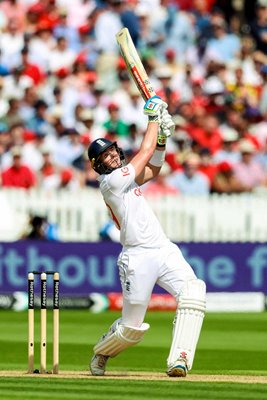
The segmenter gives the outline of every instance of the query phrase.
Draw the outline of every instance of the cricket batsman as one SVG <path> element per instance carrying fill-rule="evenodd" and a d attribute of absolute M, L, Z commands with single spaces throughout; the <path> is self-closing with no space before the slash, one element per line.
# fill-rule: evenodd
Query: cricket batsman
<path fill-rule="evenodd" d="M 167 361 L 167 375 L 171 377 L 185 377 L 192 367 L 196 348 L 201 329 L 205 311 L 206 295 L 205 283 L 197 278 L 191 267 L 184 258 L 179 248 L 167 238 L 162 229 L 159 222 L 142 195 L 141 186 L 158 175 L 165 159 L 165 146 L 167 138 L 172 134 L 173 122 L 167 110 L 167 105 L 158 96 L 154 96 L 145 103 L 144 112 L 148 117 L 148 125 L 139 150 L 129 163 L 125 164 L 125 159 L 122 149 L 118 147 L 117 143 L 101 138 L 92 142 L 88 150 L 88 154 L 92 167 L 99 175 L 100 189 L 104 200 L 116 225 L 120 230 L 120 240 L 123 247 L 118 259 L 118 266 L 123 295 L 123 303 L 122 316 L 112 324 L 107 333 L 102 336 L 94 347 L 94 353 L 90 366 L 92 375 L 104 375 L 108 358 L 116 356 L 125 349 L 140 342 L 150 326 L 144 322 L 145 315 L 154 286 L 157 284 L 174 296 L 177 302 L 177 309 L 173 329 L 171 346 Z"/>

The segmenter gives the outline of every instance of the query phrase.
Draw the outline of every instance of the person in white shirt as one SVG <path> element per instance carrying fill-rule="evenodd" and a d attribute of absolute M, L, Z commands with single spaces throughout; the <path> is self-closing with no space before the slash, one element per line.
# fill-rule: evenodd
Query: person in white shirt
<path fill-rule="evenodd" d="M 58 37 L 57 40 L 57 44 L 55 48 L 50 52 L 49 66 L 48 67 L 51 72 L 53 72 L 57 71 L 61 68 L 64 68 L 71 69 L 72 66 L 74 62 L 76 56 L 73 50 L 72 50 L 68 47 L 68 43 L 66 39 L 63 37 Z"/>
<path fill-rule="evenodd" d="M 23 33 L 19 29 L 19 25 L 17 21 L 11 18 L 8 22 L 5 32 L 1 32 L 0 37 L 0 62 L 4 65 L 10 69 L 16 68 L 20 63 L 20 53 L 24 45 L 24 40 Z"/>
<path fill-rule="evenodd" d="M 123 153 L 116 143 L 103 138 L 97 139 L 89 145 L 88 156 L 93 169 L 99 174 L 100 190 L 113 220 L 120 231 L 120 241 L 123 248 L 118 260 L 119 271 L 123 294 L 123 302 L 122 317 L 113 323 L 107 333 L 103 335 L 94 347 L 94 355 L 91 361 L 90 368 L 92 375 L 104 375 L 107 361 L 110 357 L 114 357 L 128 347 L 136 344 L 141 341 L 149 326 L 144 320 L 152 291 L 156 283 L 176 298 L 178 305 L 174 323 L 172 342 L 167 362 L 167 374 L 171 377 L 186 377 L 187 371 L 191 369 L 205 311 L 205 283 L 196 277 L 191 267 L 184 258 L 179 248 L 167 238 L 153 212 L 148 205 L 142 194 L 140 186 L 157 176 L 164 162 L 166 138 L 173 133 L 173 122 L 166 108 L 167 106 L 158 96 L 154 96 L 145 103 L 144 112 L 148 117 L 148 126 L 139 150 L 129 163 L 125 165 L 125 158 Z"/>

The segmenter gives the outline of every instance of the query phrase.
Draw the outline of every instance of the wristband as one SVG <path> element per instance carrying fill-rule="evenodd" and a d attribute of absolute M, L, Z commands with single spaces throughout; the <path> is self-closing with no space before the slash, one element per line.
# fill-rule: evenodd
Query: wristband
<path fill-rule="evenodd" d="M 155 150 L 153 154 L 153 155 L 149 161 L 149 164 L 156 167 L 160 167 L 164 164 L 165 158 L 165 151 Z"/>

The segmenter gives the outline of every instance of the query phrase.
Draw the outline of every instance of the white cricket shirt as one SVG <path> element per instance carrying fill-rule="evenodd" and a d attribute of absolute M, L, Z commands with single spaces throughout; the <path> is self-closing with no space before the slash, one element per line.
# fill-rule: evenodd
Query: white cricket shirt
<path fill-rule="evenodd" d="M 111 216 L 116 225 L 120 230 L 120 241 L 124 248 L 132 247 L 157 248 L 161 247 L 169 241 L 162 229 L 158 220 L 143 196 L 140 188 L 135 181 L 135 168 L 130 164 L 114 170 L 111 174 L 105 175 L 101 175 L 98 179 L 100 183 L 100 189 Z"/>

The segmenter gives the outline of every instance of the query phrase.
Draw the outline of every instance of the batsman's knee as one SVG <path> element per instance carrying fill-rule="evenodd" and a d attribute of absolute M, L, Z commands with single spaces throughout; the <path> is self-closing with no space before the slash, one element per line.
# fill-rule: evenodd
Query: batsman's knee
<path fill-rule="evenodd" d="M 111 331 L 106 335 L 95 345 L 94 349 L 94 353 L 103 355 L 111 357 L 114 357 L 119 354 L 123 350 L 140 342 L 143 338 L 145 332 L 149 329 L 150 325 L 144 322 L 139 328 L 125 325 L 117 324 L 113 332 Z"/>
<path fill-rule="evenodd" d="M 206 286 L 204 281 L 199 279 L 193 279 L 185 282 L 178 299 L 178 309 L 191 309 L 200 311 L 204 313 L 206 309 Z"/>

